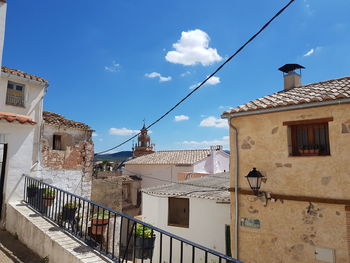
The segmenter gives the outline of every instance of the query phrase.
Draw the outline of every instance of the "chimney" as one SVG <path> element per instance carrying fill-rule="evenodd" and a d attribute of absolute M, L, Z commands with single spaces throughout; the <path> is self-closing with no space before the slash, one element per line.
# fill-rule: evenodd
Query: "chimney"
<path fill-rule="evenodd" d="M 289 90 L 293 88 L 297 87 L 301 85 L 301 69 L 304 69 L 304 67 L 300 65 L 296 64 L 285 64 L 285 65 L 279 68 L 279 70 L 283 72 L 284 80 L 284 90 Z M 299 73 L 295 70 L 299 69 Z"/>
<path fill-rule="evenodd" d="M 6 13 L 7 5 L 7 1 L 5 0 L 0 0 L 0 67 L 2 66 L 2 62 L 4 43 L 5 29 Z"/>

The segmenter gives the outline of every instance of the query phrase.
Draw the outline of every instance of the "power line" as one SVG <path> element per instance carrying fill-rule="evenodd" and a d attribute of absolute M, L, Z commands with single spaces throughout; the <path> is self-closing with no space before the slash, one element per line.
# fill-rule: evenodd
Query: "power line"
<path fill-rule="evenodd" d="M 252 36 L 240 47 L 223 63 L 220 66 L 195 88 L 177 103 L 166 112 L 148 126 L 145 128 L 148 129 L 153 126 L 165 117 L 176 108 L 181 104 L 195 92 L 200 88 L 212 77 L 219 71 L 230 61 L 237 55 L 251 42 L 262 32 L 270 25 L 273 20 L 274 20 L 290 6 L 295 0 L 291 0 L 281 9 L 266 23 Z M 99 155 L 108 152 L 117 148 L 125 144 L 140 135 L 140 132 L 123 142 L 113 147 L 103 151 L 97 153 L 94 155 Z"/>

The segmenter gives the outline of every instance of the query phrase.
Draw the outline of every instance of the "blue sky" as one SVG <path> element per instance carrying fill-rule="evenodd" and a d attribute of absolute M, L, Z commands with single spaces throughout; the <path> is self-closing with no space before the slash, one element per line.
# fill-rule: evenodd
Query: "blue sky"
<path fill-rule="evenodd" d="M 148 123 L 152 122 L 189 92 L 191 87 L 205 78 L 227 57 L 231 54 L 288 1 L 275 0 L 265 1 L 257 0 L 235 1 L 229 0 L 213 1 L 115 0 L 94 1 L 90 0 L 64 0 L 58 1 L 36 0 L 8 0 L 8 7 L 3 65 L 41 76 L 49 80 L 50 86 L 44 102 L 45 109 L 88 124 L 97 131 L 94 139 L 96 152 L 113 146 L 125 140 L 143 125 L 143 118 Z M 220 120 L 221 113 L 227 109 L 282 89 L 283 82 L 282 73 L 276 69 L 286 63 L 298 63 L 306 67 L 303 73 L 303 84 L 350 75 L 350 15 L 350 0 L 310 0 L 298 0 L 260 36 L 211 80 L 211 85 L 206 85 L 172 113 L 152 128 L 151 138 L 157 150 L 203 148 L 216 144 L 227 144 L 228 129 L 226 123 Z M 131 150 L 130 143 L 118 150 Z"/>

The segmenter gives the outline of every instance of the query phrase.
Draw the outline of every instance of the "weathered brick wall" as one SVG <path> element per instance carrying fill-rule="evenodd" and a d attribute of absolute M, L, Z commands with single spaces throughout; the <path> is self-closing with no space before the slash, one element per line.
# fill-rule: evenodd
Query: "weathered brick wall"
<path fill-rule="evenodd" d="M 54 184 L 58 186 L 64 185 L 63 179 L 72 174 L 71 178 L 68 178 L 64 180 L 74 180 L 70 183 L 74 189 L 74 193 L 82 195 L 83 197 L 90 198 L 91 194 L 91 181 L 93 169 L 94 147 L 92 140 L 92 132 L 90 131 L 67 128 L 44 124 L 41 139 L 41 154 L 40 158 L 42 167 L 41 172 L 36 174 L 46 180 L 52 179 Z M 67 135 L 68 139 L 64 150 L 53 150 L 53 134 L 62 134 Z M 72 190 L 68 188 L 64 187 L 65 190 Z"/>

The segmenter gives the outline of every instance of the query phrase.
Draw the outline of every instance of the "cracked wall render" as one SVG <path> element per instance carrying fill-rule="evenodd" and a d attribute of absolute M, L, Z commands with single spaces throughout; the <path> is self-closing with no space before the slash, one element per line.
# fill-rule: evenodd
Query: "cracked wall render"
<path fill-rule="evenodd" d="M 247 181 L 244 177 L 254 166 L 267 178 L 267 182 L 261 186 L 263 191 L 288 195 L 307 196 L 341 199 L 350 199 L 350 171 L 349 162 L 350 150 L 349 146 L 350 138 L 350 133 L 343 133 L 343 123 L 347 122 L 350 108 L 348 104 L 256 115 L 232 118 L 231 122 L 238 130 L 239 172 L 239 188 L 250 189 Z M 280 263 L 298 262 L 307 263 L 316 263 L 314 252 L 315 247 L 335 249 L 336 262 L 349 262 L 346 221 L 344 206 L 313 203 L 313 207 L 309 209 L 309 203 L 292 201 L 277 202 L 269 202 L 267 206 L 252 196 L 239 195 L 239 217 L 255 218 L 260 220 L 261 228 L 255 229 L 239 226 L 239 248 L 240 260 L 247 263 Z M 284 121 L 325 118 L 333 116 L 333 121 L 329 122 L 330 156 L 313 156 L 297 157 L 289 156 L 288 145 L 288 127 L 282 125 Z M 231 240 L 234 240 L 234 194 L 231 195 L 232 222 Z M 234 159 L 231 155 L 231 188 L 233 186 Z M 233 144 L 230 151 L 234 151 Z M 230 132 L 233 137 L 232 128 Z"/>

